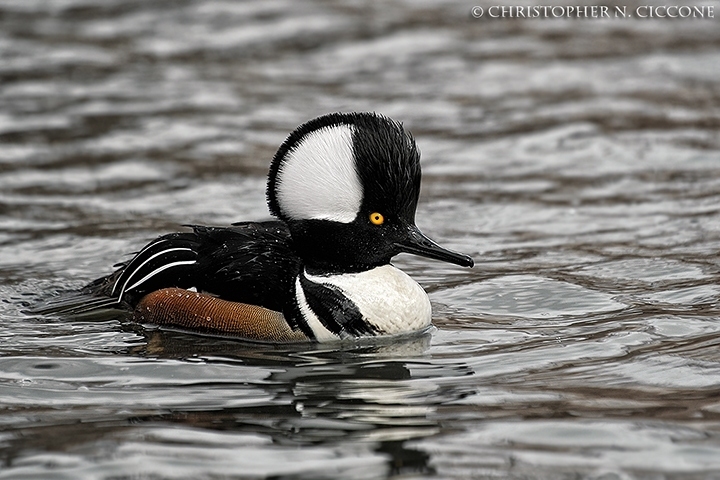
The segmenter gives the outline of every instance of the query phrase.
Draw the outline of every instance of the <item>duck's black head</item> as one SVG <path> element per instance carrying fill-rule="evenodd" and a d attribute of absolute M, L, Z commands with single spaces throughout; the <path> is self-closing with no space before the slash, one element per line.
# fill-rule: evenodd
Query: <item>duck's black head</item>
<path fill-rule="evenodd" d="M 267 194 L 270 211 L 288 225 L 298 252 L 308 268 L 322 272 L 339 272 L 360 271 L 389 263 L 392 257 L 403 251 L 470 267 L 474 264 L 470 257 L 442 248 L 423 235 L 415 225 L 415 215 L 420 189 L 421 172 L 418 149 L 413 139 L 398 122 L 374 113 L 334 113 L 317 118 L 298 127 L 279 148 L 270 167 Z"/>

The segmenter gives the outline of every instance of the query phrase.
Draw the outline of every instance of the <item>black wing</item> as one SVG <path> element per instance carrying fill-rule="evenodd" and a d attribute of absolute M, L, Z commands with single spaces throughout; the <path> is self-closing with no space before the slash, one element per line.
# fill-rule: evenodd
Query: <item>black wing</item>
<path fill-rule="evenodd" d="M 98 308 L 124 302 L 133 307 L 146 294 L 162 288 L 173 287 L 188 288 L 195 287 L 198 291 L 210 293 L 227 300 L 252 304 L 279 311 L 283 310 L 291 290 L 291 283 L 300 269 L 300 263 L 294 252 L 289 232 L 284 223 L 276 221 L 239 223 L 229 227 L 192 226 L 194 232 L 165 234 L 149 244 L 112 274 L 92 282 L 83 289 L 85 293 L 107 297 L 104 302 L 99 300 L 87 303 L 89 308 Z"/>
<path fill-rule="evenodd" d="M 291 295 L 292 283 L 302 267 L 300 260 L 296 255 L 288 228 L 283 222 L 272 221 L 259 223 L 249 222 L 235 224 L 230 228 L 194 227 L 194 233 L 203 240 L 198 252 L 196 286 L 198 290 L 214 294 L 227 300 L 262 306 L 277 311 L 282 311 Z"/>

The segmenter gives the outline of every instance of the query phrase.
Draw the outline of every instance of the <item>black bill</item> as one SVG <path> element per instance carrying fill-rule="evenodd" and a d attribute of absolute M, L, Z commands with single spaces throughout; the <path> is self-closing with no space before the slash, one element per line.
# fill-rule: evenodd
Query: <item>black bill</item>
<path fill-rule="evenodd" d="M 409 253 L 455 264 L 466 267 L 472 267 L 474 263 L 473 259 L 467 255 L 449 250 L 442 247 L 424 235 L 415 225 L 410 225 L 408 229 L 407 237 L 402 241 L 396 243 L 402 252 Z"/>

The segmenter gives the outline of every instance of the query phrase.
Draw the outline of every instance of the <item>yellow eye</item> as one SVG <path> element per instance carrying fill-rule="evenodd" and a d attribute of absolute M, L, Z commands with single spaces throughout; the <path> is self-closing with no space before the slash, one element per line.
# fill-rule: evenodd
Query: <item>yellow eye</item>
<path fill-rule="evenodd" d="M 371 223 L 372 223 L 376 225 L 380 225 L 384 223 L 384 216 L 377 212 L 373 212 L 375 213 L 371 213 L 369 218 L 370 218 Z"/>

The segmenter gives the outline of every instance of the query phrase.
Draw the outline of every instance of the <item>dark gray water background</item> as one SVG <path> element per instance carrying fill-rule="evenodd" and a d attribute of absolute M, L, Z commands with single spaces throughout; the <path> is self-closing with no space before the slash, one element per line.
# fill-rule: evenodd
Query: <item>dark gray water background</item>
<path fill-rule="evenodd" d="M 0 5 L 0 479 L 436 478 L 599 479 L 700 479 L 720 477 L 720 19 L 495 19 L 470 17 L 474 3 L 430 1 L 263 1 L 1 0 Z M 271 348 L 137 326 L 118 316 L 75 323 L 22 313 L 26 306 L 80 286 L 101 275 L 153 237 L 189 223 L 218 224 L 268 218 L 263 194 L 268 161 L 288 132 L 306 119 L 335 110 L 376 110 L 400 120 L 413 132 L 423 153 L 424 179 L 417 224 L 437 241 L 476 258 L 472 271 L 403 255 L 396 262 L 427 289 L 434 304 L 434 333 L 413 341 L 365 346 Z M 717 18 L 719 2 L 683 3 L 714 7 Z"/>

